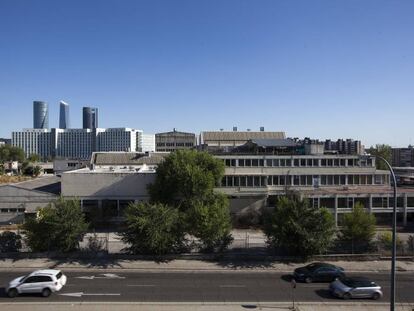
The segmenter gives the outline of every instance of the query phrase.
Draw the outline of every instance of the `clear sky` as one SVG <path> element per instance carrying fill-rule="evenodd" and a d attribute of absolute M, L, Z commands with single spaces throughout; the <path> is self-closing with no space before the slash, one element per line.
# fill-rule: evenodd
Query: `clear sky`
<path fill-rule="evenodd" d="M 284 130 L 289 137 L 336 138 L 358 138 L 367 146 L 377 143 L 405 146 L 414 142 L 414 0 L 348 0 L 256 0 L 244 1 L 218 0 L 112 1 L 0 0 L 0 137 L 11 137 L 11 131 L 32 127 L 32 100 L 43 100 L 49 103 L 49 123 L 52 128 L 58 126 L 58 101 L 63 100 L 70 103 L 71 127 L 82 127 L 81 110 L 83 106 L 99 107 L 99 127 L 134 127 L 152 133 L 176 129 L 194 132 L 237 128 L 258 130 L 261 125 L 267 130 Z"/>

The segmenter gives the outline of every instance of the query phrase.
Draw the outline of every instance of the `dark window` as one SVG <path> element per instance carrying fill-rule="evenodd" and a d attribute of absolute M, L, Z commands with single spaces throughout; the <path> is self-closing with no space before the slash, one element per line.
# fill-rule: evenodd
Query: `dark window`
<path fill-rule="evenodd" d="M 286 159 L 286 166 L 290 167 L 292 162 L 292 160 L 290 159 Z"/>
<path fill-rule="evenodd" d="M 322 159 L 321 162 L 321 166 L 326 166 L 327 164 L 327 163 L 326 159 Z"/>
<path fill-rule="evenodd" d="M 284 159 L 280 159 L 280 166 L 282 167 L 286 166 L 286 160 Z"/>
<path fill-rule="evenodd" d="M 294 159 L 294 166 L 297 167 L 299 166 L 299 159 Z"/>
<path fill-rule="evenodd" d="M 307 166 L 311 167 L 312 165 L 313 167 L 313 163 L 312 159 L 307 159 Z"/>
<path fill-rule="evenodd" d="M 278 167 L 279 165 L 279 160 L 277 159 L 273 159 L 273 166 Z"/>
<path fill-rule="evenodd" d="M 257 167 L 259 163 L 258 164 L 258 159 L 253 159 L 252 161 L 252 165 L 253 167 Z"/>
<path fill-rule="evenodd" d="M 296 175 L 294 177 L 294 185 L 299 185 L 300 180 L 300 176 Z"/>
<path fill-rule="evenodd" d="M 317 159 L 313 159 L 313 166 L 319 166 L 319 160 Z"/>
<path fill-rule="evenodd" d="M 238 162 L 239 167 L 244 167 L 245 165 L 245 160 L 243 159 L 239 159 Z"/>
<path fill-rule="evenodd" d="M 245 166 L 250 167 L 251 165 L 251 159 L 246 159 L 245 162 Z"/>
<path fill-rule="evenodd" d="M 266 166 L 270 167 L 274 166 L 273 165 L 272 166 L 273 162 L 271 159 L 267 159 L 266 162 Z"/>
<path fill-rule="evenodd" d="M 305 167 L 306 165 L 306 159 L 301 159 L 300 164 L 301 166 Z"/>
<path fill-rule="evenodd" d="M 264 167 L 264 160 L 262 159 L 259 160 L 259 165 L 260 167 Z"/>

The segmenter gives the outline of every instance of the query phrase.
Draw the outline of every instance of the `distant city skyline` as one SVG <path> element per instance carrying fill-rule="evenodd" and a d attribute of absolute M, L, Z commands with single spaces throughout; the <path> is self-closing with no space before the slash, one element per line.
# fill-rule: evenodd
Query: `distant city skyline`
<path fill-rule="evenodd" d="M 59 127 L 59 100 L 70 103 L 71 128 L 82 128 L 82 106 L 99 108 L 99 127 L 126 127 L 142 129 L 146 133 L 164 132 L 174 129 L 197 134 L 204 130 L 231 130 L 235 125 L 240 130 L 258 130 L 263 125 L 267 131 L 285 131 L 288 137 L 324 139 L 351 138 L 359 140 L 367 147 L 381 142 L 400 148 L 414 143 L 414 94 L 412 74 L 414 70 L 414 21 L 412 17 L 414 2 L 409 0 L 321 1 L 215 1 L 82 1 L 58 2 L 50 0 L 31 2 L 17 0 L 0 2 L 0 35 L 3 43 L 0 52 L 0 137 L 11 138 L 11 131 L 33 127 L 32 104 L 36 99 L 48 103 L 49 128 Z"/>

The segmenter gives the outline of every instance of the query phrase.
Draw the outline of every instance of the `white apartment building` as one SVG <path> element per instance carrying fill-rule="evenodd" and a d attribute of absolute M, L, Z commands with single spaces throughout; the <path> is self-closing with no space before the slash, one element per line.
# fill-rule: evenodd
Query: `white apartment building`
<path fill-rule="evenodd" d="M 12 145 L 22 148 L 27 156 L 31 154 L 38 154 L 43 161 L 51 157 L 70 159 L 89 159 L 93 151 L 134 151 L 138 150 L 151 151 L 155 150 L 155 139 L 152 139 L 153 143 L 151 148 L 151 138 L 147 135 L 143 135 L 142 131 L 129 128 L 116 128 L 76 129 L 66 129 L 52 128 L 51 130 L 45 129 L 27 129 L 12 133 Z M 142 147 L 145 141 L 146 146 Z"/>
<path fill-rule="evenodd" d="M 142 148 L 138 151 L 147 152 L 155 152 L 156 148 L 155 139 L 155 134 L 143 134 L 142 132 L 142 140 L 141 144 Z"/>
<path fill-rule="evenodd" d="M 52 146 L 51 131 L 47 129 L 24 129 L 21 131 L 12 132 L 12 145 L 23 149 L 26 157 L 30 156 L 32 154 L 39 154 L 43 161 L 51 156 L 53 149 L 50 147 Z"/>
<path fill-rule="evenodd" d="M 98 128 L 96 130 L 96 151 L 124 151 L 126 152 L 131 151 L 135 151 L 137 147 L 137 141 L 136 137 L 137 133 L 137 130 L 129 128 L 110 128 L 106 129 Z"/>
<path fill-rule="evenodd" d="M 89 129 L 52 129 L 53 144 L 52 148 L 54 149 L 54 156 L 58 158 L 81 159 L 88 159 L 93 151 L 93 149 L 95 138 L 95 134 L 93 130 Z"/>

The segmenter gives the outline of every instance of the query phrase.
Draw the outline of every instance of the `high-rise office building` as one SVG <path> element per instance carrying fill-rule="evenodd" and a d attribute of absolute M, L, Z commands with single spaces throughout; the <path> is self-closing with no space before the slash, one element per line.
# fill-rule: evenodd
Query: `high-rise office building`
<path fill-rule="evenodd" d="M 48 106 L 46 102 L 38 101 L 34 101 L 33 104 L 33 128 L 36 129 L 47 129 L 48 127 Z"/>
<path fill-rule="evenodd" d="M 98 108 L 87 107 L 83 107 L 83 128 L 86 129 L 94 129 L 98 127 Z"/>
<path fill-rule="evenodd" d="M 59 124 L 59 128 L 64 129 L 66 129 L 70 127 L 69 122 L 69 106 L 66 102 L 62 101 L 60 101 L 60 107 Z"/>

